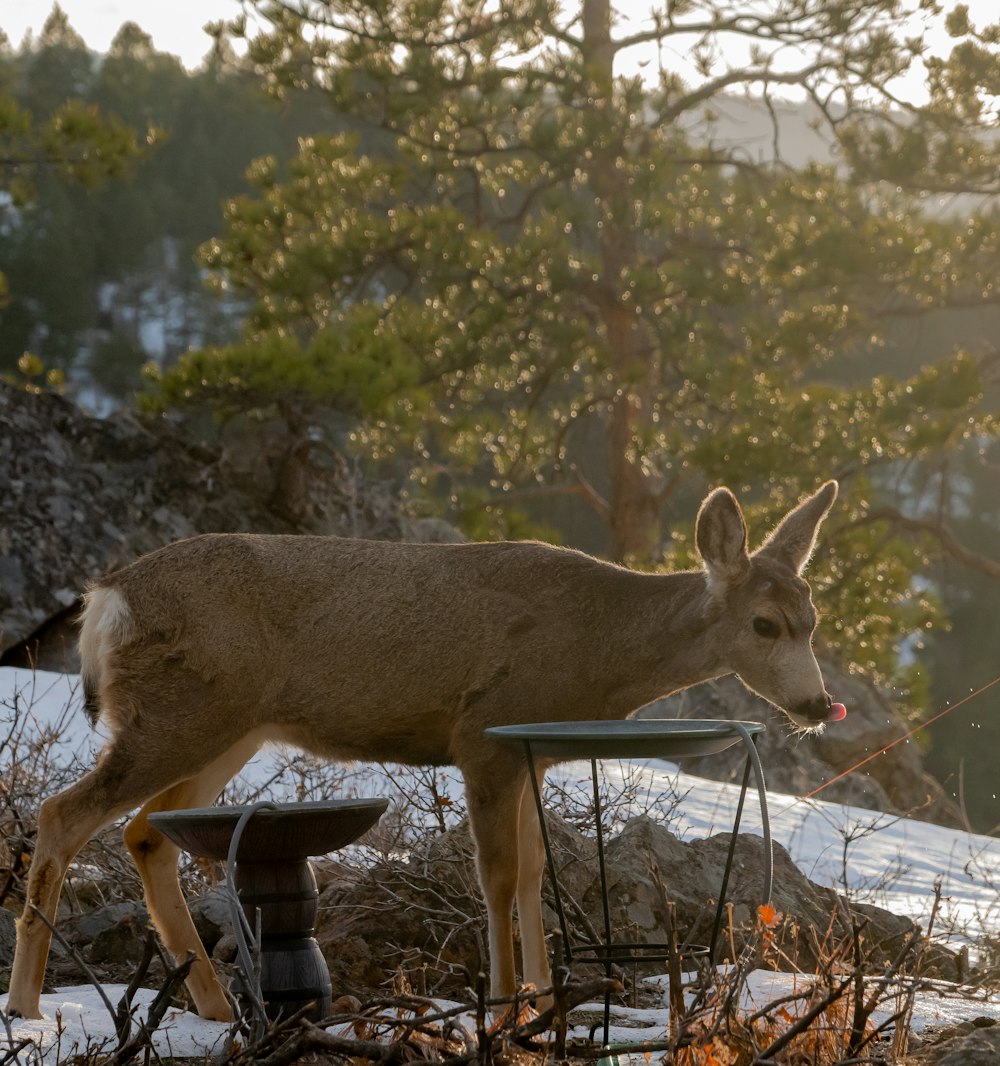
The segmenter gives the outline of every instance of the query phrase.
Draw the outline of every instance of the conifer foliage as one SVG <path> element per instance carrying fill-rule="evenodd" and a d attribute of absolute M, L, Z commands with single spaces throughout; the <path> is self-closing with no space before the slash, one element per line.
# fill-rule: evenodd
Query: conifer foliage
<path fill-rule="evenodd" d="M 475 533 L 518 531 L 517 510 L 548 496 L 570 499 L 561 519 L 615 559 L 692 562 L 689 536 L 665 523 L 678 496 L 721 481 L 743 491 L 770 488 L 756 509 L 775 513 L 829 475 L 843 479 L 847 491 L 812 571 L 838 641 L 856 665 L 886 679 L 896 670 L 899 638 L 924 631 L 936 614 L 927 584 L 913 580 L 944 541 L 932 521 L 914 533 L 894 518 L 921 508 L 957 451 L 993 439 L 997 426 L 988 394 L 991 342 L 945 330 L 941 342 L 915 360 L 892 347 L 900 324 L 963 307 L 989 311 L 998 300 L 993 275 L 1000 237 L 990 204 L 998 189 L 995 77 L 999 28 L 975 27 L 959 7 L 947 19 L 955 48 L 935 58 L 921 44 L 922 21 L 942 17 L 936 5 L 880 0 L 786 0 L 752 5 L 706 0 L 653 4 L 643 17 L 611 0 L 284 0 L 256 0 L 228 31 L 276 93 L 311 92 L 353 120 L 353 134 L 304 138 L 285 175 L 273 157 L 254 164 L 251 193 L 229 202 L 222 231 L 202 252 L 216 284 L 247 299 L 251 313 L 239 344 L 193 352 L 154 384 L 153 405 L 278 412 L 303 424 L 329 410 L 349 419 L 370 455 L 416 454 L 418 490 L 444 497 Z M 832 146 L 828 162 L 789 162 L 796 148 L 776 118 L 764 148 L 722 136 L 717 117 L 742 93 L 766 116 L 790 97 Z M 977 195 L 976 214 L 957 198 L 945 214 L 927 211 L 927 192 Z M 639 46 L 652 56 L 640 74 L 624 73 L 623 60 Z M 902 75 L 922 70 L 926 87 L 908 101 Z"/>

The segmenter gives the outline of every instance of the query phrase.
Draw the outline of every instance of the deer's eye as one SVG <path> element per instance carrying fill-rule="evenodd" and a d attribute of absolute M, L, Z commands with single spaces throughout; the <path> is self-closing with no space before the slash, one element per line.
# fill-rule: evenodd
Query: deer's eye
<path fill-rule="evenodd" d="M 764 617 L 756 617 L 753 622 L 753 628 L 756 634 L 762 637 L 771 639 L 778 638 L 780 631 L 779 626 L 773 621 Z"/>

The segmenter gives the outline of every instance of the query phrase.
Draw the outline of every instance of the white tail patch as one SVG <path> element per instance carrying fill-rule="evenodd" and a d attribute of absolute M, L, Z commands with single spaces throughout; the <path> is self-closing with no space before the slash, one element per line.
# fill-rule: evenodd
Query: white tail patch
<path fill-rule="evenodd" d="M 100 696 L 110 680 L 109 656 L 116 648 L 130 639 L 133 634 L 133 621 L 128 606 L 120 592 L 115 588 L 96 587 L 85 593 L 79 644 L 81 671 L 85 691 L 97 697 L 102 708 L 106 707 L 106 702 Z"/>

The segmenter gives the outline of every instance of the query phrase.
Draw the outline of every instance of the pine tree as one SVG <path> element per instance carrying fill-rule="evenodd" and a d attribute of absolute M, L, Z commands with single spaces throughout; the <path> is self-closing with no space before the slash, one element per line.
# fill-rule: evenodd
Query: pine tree
<path fill-rule="evenodd" d="M 334 410 L 357 419 L 359 434 L 375 453 L 410 447 L 425 461 L 416 476 L 429 492 L 464 471 L 477 475 L 479 512 L 501 526 L 512 505 L 550 493 L 566 494 L 600 518 L 614 559 L 690 561 L 689 541 L 680 533 L 667 540 L 663 520 L 681 493 L 717 482 L 768 492 L 758 509 L 769 513 L 831 474 L 849 482 L 848 504 L 833 527 L 818 581 L 856 664 L 886 674 L 896 638 L 928 624 L 935 605 L 911 578 L 927 563 L 929 540 L 904 536 L 891 516 L 872 521 L 877 489 L 916 460 L 927 464 L 971 438 L 995 434 L 980 357 L 944 347 L 925 368 L 844 385 L 830 365 L 836 353 L 864 348 L 874 362 L 892 320 L 950 306 L 992 306 L 999 231 L 988 212 L 960 222 L 926 216 L 919 196 L 928 189 L 996 193 L 997 151 L 983 133 L 996 58 L 996 35 L 951 17 L 958 44 L 950 59 L 928 60 L 931 92 L 928 104 L 904 105 L 895 78 L 921 60 L 921 44 L 898 34 L 902 6 L 894 0 L 794 0 L 755 7 L 700 0 L 660 5 L 636 26 L 604 0 L 563 8 L 546 0 L 345 0 L 279 5 L 253 4 L 266 29 L 249 36 L 249 56 L 277 89 L 312 89 L 364 127 L 364 135 L 305 139 L 286 179 L 272 157 L 251 171 L 254 193 L 229 204 L 224 232 L 205 249 L 218 283 L 252 301 L 252 313 L 241 345 L 192 353 L 155 385 L 159 405 L 208 404 L 223 412 L 257 405 L 305 425 L 316 411 Z M 712 112 L 740 89 L 773 108 L 778 94 L 794 89 L 840 152 L 837 165 L 788 166 L 774 151 L 759 160 L 713 136 Z M 656 82 L 614 74 L 616 57 L 640 44 L 687 51 L 695 68 L 686 81 L 661 63 Z M 725 44 L 747 41 L 737 63 Z"/>

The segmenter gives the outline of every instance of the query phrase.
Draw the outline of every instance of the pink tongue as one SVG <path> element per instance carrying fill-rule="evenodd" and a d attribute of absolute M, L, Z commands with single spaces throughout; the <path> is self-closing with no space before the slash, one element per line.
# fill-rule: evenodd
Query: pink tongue
<path fill-rule="evenodd" d="M 833 703 L 827 719 L 828 722 L 840 721 L 846 718 L 847 714 L 847 710 L 845 705 L 841 703 Z"/>

